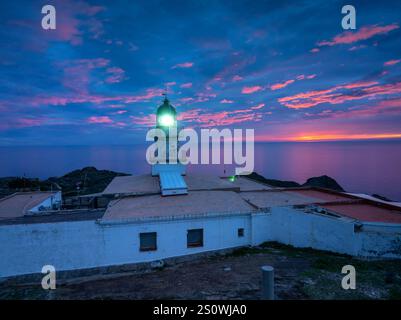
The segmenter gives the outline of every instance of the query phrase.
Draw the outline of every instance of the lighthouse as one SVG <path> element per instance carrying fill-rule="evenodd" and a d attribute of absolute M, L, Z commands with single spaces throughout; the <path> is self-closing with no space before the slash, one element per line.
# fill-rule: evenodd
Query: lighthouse
<path fill-rule="evenodd" d="M 171 158 L 173 163 L 178 163 L 178 145 L 177 122 L 177 113 L 175 108 L 170 104 L 169 100 L 165 97 L 163 104 L 158 107 L 156 114 L 156 128 L 164 131 L 165 137 L 165 141 L 164 141 L 166 148 L 166 163 L 169 163 Z"/>
<path fill-rule="evenodd" d="M 161 141 L 166 147 L 166 159 L 161 163 L 156 163 L 152 165 L 152 176 L 159 176 L 160 187 L 162 196 L 185 194 L 189 192 L 183 176 L 185 173 L 185 165 L 181 164 L 178 159 L 178 134 L 177 113 L 175 108 L 171 104 L 169 100 L 165 96 L 163 103 L 158 108 L 156 114 L 156 129 L 160 129 L 164 132 L 164 136 L 158 139 L 162 139 L 165 141 Z"/>

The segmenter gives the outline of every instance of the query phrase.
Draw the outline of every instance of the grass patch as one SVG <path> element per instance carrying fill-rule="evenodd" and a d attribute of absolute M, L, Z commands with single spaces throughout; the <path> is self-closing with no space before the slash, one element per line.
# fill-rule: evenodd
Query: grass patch
<path fill-rule="evenodd" d="M 237 249 L 236 249 L 230 254 L 228 255 L 236 257 L 238 257 L 253 254 L 257 254 L 265 252 L 265 250 L 254 247 L 242 247 Z"/>
<path fill-rule="evenodd" d="M 388 299 L 393 300 L 401 300 L 401 288 L 399 287 L 394 287 L 390 288 L 389 292 Z"/>

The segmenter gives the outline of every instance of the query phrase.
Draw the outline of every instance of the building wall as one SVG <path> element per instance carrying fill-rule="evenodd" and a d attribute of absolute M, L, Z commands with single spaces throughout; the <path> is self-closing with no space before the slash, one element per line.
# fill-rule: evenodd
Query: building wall
<path fill-rule="evenodd" d="M 366 224 L 359 230 L 354 232 L 354 221 L 312 214 L 308 214 L 290 207 L 276 207 L 267 212 L 238 215 L 172 219 L 157 219 L 127 223 L 102 223 L 94 221 L 84 221 L 0 226 L 0 277 L 35 273 L 39 273 L 44 265 L 50 264 L 60 271 L 145 262 L 203 252 L 249 245 L 257 245 L 267 241 L 274 241 L 299 247 L 308 247 L 359 256 L 376 257 L 401 258 L 401 225 Z M 140 232 L 157 232 L 157 251 L 140 252 L 139 247 L 139 236 Z M 204 228 L 204 247 L 187 248 L 186 242 L 187 230 Z M 238 228 L 244 228 L 244 237 L 238 237 Z"/>
<path fill-rule="evenodd" d="M 381 223 L 362 223 L 358 222 L 361 228 L 355 228 L 356 221 L 351 219 L 343 218 L 338 218 L 316 214 L 307 214 L 301 210 L 297 210 L 290 207 L 277 207 L 271 209 L 270 223 L 265 221 L 265 225 L 270 225 L 270 240 L 291 245 L 295 247 L 307 247 L 339 253 L 348 254 L 354 256 L 376 258 L 392 258 L 401 259 L 401 225 Z"/>
<path fill-rule="evenodd" d="M 54 195 L 49 196 L 49 197 L 45 200 L 36 206 L 29 210 L 29 211 L 33 213 L 37 213 L 40 212 L 40 208 L 42 207 L 46 209 L 47 210 L 51 210 L 53 209 L 53 205 L 55 205 L 58 207 L 60 207 L 62 202 L 62 193 L 60 192 L 58 192 Z"/>
<path fill-rule="evenodd" d="M 401 258 L 401 225 L 381 223 L 365 223 L 362 227 L 362 232 L 356 233 L 356 241 L 358 250 L 355 255 L 368 257 L 389 258 Z"/>
<path fill-rule="evenodd" d="M 297 247 L 310 247 L 316 249 L 329 251 L 353 255 L 355 254 L 354 227 L 354 223 L 350 220 L 343 219 L 315 214 L 307 214 L 301 210 L 296 210 L 290 207 L 278 207 L 272 209 L 271 231 L 273 239 L 278 242 L 291 245 Z"/>
<path fill-rule="evenodd" d="M 143 262 L 209 251 L 248 245 L 251 237 L 249 215 L 237 215 L 233 216 L 163 221 L 150 221 L 125 224 L 103 224 L 92 221 L 66 222 L 55 223 L 0 226 L 0 277 L 35 273 L 39 273 L 44 265 L 51 264 L 58 270 L 67 270 Z M 157 232 L 157 251 L 140 252 L 139 247 L 139 232 Z M 204 247 L 187 248 L 187 229 L 204 228 Z M 237 228 L 244 228 L 245 233 L 244 237 L 238 237 Z"/>
<path fill-rule="evenodd" d="M 47 264 L 54 265 L 57 270 L 68 270 L 82 268 L 93 267 L 104 260 L 104 235 L 101 229 L 92 221 L 81 221 L 79 222 L 69 222 L 0 226 L 0 273 L 0 277 L 41 272 L 42 267 Z"/>

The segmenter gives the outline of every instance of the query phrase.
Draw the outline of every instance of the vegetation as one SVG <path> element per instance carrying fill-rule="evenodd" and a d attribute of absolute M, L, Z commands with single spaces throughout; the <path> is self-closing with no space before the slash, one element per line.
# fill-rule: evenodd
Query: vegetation
<path fill-rule="evenodd" d="M 12 177 L 0 178 L 0 197 L 19 191 L 41 191 L 62 190 L 65 197 L 102 192 L 115 176 L 122 176 L 128 174 L 105 170 L 99 170 L 94 167 L 86 167 L 79 170 L 75 170 L 60 177 L 54 177 L 44 180 L 34 179 L 22 177 Z"/>
<path fill-rule="evenodd" d="M 285 181 L 272 179 L 268 179 L 254 172 L 247 176 L 247 177 L 256 181 L 264 183 L 274 187 L 288 188 L 297 187 L 318 187 L 340 191 L 344 191 L 344 189 L 332 178 L 326 175 L 315 177 L 310 178 L 302 185 L 296 182 L 292 181 Z"/>
<path fill-rule="evenodd" d="M 247 177 L 256 181 L 258 181 L 269 185 L 275 187 L 284 187 L 282 188 L 289 187 L 300 187 L 300 184 L 296 183 L 298 182 L 290 181 L 284 181 L 272 179 L 268 179 L 259 174 L 255 172 L 254 172 L 247 176 Z"/>

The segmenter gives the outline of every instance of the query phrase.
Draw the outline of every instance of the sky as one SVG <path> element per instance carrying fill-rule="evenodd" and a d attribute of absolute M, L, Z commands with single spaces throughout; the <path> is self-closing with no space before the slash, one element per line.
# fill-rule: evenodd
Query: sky
<path fill-rule="evenodd" d="M 193 128 L 254 128 L 256 141 L 298 141 L 401 138 L 401 1 L 333 1 L 299 0 L 285 1 L 237 0 L 201 1 L 197 0 L 75 1 L 14 1 L 0 2 L 0 146 L 27 145 L 96 145 L 144 143 L 147 130 L 155 124 L 154 114 L 165 93 L 176 108 L 181 126 Z M 41 28 L 42 8 L 47 3 L 56 7 L 56 30 L 45 30 Z M 356 30 L 343 30 L 341 9 L 344 4 L 353 4 L 356 9 Z"/>

